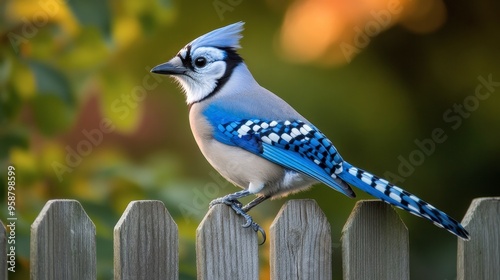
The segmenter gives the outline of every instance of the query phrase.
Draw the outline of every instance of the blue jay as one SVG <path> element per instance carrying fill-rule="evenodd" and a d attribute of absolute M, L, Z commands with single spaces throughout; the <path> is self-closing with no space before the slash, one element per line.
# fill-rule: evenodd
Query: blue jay
<path fill-rule="evenodd" d="M 152 73 L 170 75 L 179 83 L 185 94 L 189 108 L 189 119 L 192 132 L 201 151 L 211 165 L 225 178 L 243 190 L 213 200 L 209 205 L 224 204 L 229 205 L 236 213 L 243 216 L 247 222 L 242 226 L 261 232 L 265 241 L 265 232 L 246 212 L 268 198 L 277 198 L 309 188 L 313 184 L 321 182 L 351 198 L 356 197 L 349 184 L 358 188 L 377 198 L 420 217 L 424 218 L 464 239 L 469 239 L 469 235 L 462 225 L 448 215 L 412 194 L 390 183 L 386 180 L 354 166 L 344 160 L 328 138 L 317 128 L 282 99 L 258 84 L 237 52 L 244 22 L 239 22 L 215 30 L 199 37 L 181 49 L 174 58 L 153 68 Z M 255 199 L 244 206 L 238 200 L 249 195 L 256 195 Z"/>

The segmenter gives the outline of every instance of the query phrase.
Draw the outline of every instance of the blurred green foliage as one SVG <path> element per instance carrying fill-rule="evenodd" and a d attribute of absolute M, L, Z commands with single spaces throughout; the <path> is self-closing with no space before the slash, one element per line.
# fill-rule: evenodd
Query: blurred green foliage
<path fill-rule="evenodd" d="M 498 195 L 497 177 L 500 159 L 500 86 L 465 117 L 454 111 L 451 116 L 460 116 L 461 124 L 455 130 L 443 114 L 474 95 L 480 76 L 500 82 L 500 62 L 499 4 L 491 1 L 449 3 L 446 22 L 439 30 L 429 34 L 414 34 L 397 25 L 380 34 L 349 64 L 337 67 L 313 64 L 296 65 L 283 58 L 277 39 L 282 19 L 291 2 L 240 1 L 238 5 L 222 10 L 211 1 L 170 1 L 166 0 L 118 1 L 7 0 L 0 2 L 0 160 L 1 171 L 0 217 L 4 222 L 7 215 L 5 178 L 8 164 L 16 167 L 17 257 L 17 272 L 9 275 L 10 279 L 27 279 L 29 272 L 29 233 L 31 224 L 47 200 L 57 198 L 78 198 L 97 227 L 98 279 L 112 279 L 112 231 L 121 214 L 131 200 L 156 199 L 164 201 L 180 228 L 180 279 L 196 279 L 194 243 L 196 227 L 206 212 L 210 199 L 236 190 L 217 175 L 200 154 L 191 136 L 182 94 L 170 80 L 149 74 L 149 69 L 173 56 L 189 41 L 209 30 L 240 20 L 246 22 L 241 54 L 259 82 L 288 101 L 332 139 L 345 158 L 355 164 L 381 175 L 390 172 L 400 176 L 400 185 L 460 219 L 474 197 Z M 449 279 L 455 276 L 455 238 L 430 224 L 400 212 L 410 231 L 412 279 Z M 341 229 L 355 202 L 323 186 L 319 186 L 310 191 L 292 196 L 315 198 L 331 221 L 334 242 L 338 245 Z M 406 177 L 398 171 L 402 157 L 406 159 L 418 148 L 414 141 L 429 138 L 435 128 L 442 128 L 448 137 L 445 142 L 436 144 L 435 150 Z M 252 215 L 267 229 L 284 200 L 263 203 Z M 262 278 L 268 277 L 267 248 L 266 244 L 262 249 Z M 335 274 L 340 275 L 340 247 L 334 247 Z M 358 192 L 360 199 L 369 197 Z"/>

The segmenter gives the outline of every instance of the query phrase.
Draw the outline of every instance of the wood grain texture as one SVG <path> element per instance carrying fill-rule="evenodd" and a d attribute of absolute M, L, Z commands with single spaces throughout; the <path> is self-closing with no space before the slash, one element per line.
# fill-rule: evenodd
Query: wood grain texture
<path fill-rule="evenodd" d="M 89 218 L 78 201 L 74 200 L 49 200 L 31 226 L 31 240 L 30 257 L 31 279 L 38 280 L 70 279 L 79 280 L 96 279 L 96 258 L 95 227 L 93 223 Z"/>
<path fill-rule="evenodd" d="M 7 234 L 6 229 L 3 223 L 0 220 L 0 279 L 7 279 L 7 250 L 7 238 L 6 240 Z"/>
<path fill-rule="evenodd" d="M 271 279 L 331 279 L 332 275 L 332 267 L 331 258 L 332 254 L 331 233 L 330 226 L 324 214 L 315 201 L 310 199 L 302 200 L 290 200 L 284 205 L 273 222 L 270 228 L 270 259 Z"/>
<path fill-rule="evenodd" d="M 490 279 L 500 279 L 500 197 L 492 197 L 490 198 L 478 198 L 473 200 L 462 222 L 465 229 L 469 232 L 471 237 L 469 241 L 458 239 L 457 275 L 457 279 L 463 280 Z"/>
<path fill-rule="evenodd" d="M 210 209 L 205 217 L 197 229 L 197 242 L 196 246 L 198 279 L 203 280 L 231 279 L 246 280 L 252 280 L 259 279 L 258 262 L 258 248 L 257 233 L 251 229 L 241 227 L 246 222 L 242 217 L 235 214 L 233 210 L 226 205 L 216 205 Z"/>
<path fill-rule="evenodd" d="M 134 201 L 130 202 L 114 229 L 114 279 L 126 280 L 131 279 L 146 279 L 150 280 L 161 279 L 169 279 L 174 280 L 178 279 L 178 227 L 161 201 L 143 200 L 145 201 Z"/>
<path fill-rule="evenodd" d="M 343 262 L 343 269 L 344 279 L 363 280 L 363 279 L 380 280 L 396 279 L 400 280 L 405 279 L 409 279 L 409 247 L 408 232 L 406 227 L 392 207 L 385 203 L 378 200 L 367 200 L 363 201 L 358 201 L 343 229 L 342 240 Z"/>

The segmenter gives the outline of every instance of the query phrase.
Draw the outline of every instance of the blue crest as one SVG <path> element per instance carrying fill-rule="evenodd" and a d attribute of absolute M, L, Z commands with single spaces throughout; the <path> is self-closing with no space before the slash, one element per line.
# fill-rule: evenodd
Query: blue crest
<path fill-rule="evenodd" d="M 194 40 L 189 44 L 193 50 L 199 47 L 210 47 L 227 48 L 231 48 L 235 49 L 240 48 L 239 41 L 242 37 L 241 33 L 243 29 L 244 22 L 241 21 L 236 23 L 226 26 L 219 28 L 201 36 Z"/>

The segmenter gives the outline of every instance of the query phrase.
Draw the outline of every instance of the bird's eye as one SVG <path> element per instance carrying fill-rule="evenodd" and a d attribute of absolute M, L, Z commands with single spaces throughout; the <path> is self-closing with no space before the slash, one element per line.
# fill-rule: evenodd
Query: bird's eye
<path fill-rule="evenodd" d="M 196 67 L 200 68 L 204 67 L 207 63 L 207 61 L 205 57 L 199 57 L 195 59 L 194 63 Z"/>

